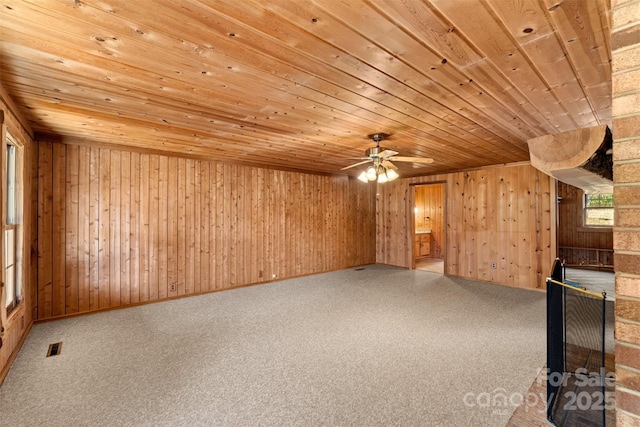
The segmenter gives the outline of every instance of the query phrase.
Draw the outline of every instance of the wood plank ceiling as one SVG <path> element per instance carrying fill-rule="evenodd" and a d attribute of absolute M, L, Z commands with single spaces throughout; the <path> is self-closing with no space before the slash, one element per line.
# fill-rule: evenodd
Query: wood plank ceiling
<path fill-rule="evenodd" d="M 335 174 L 374 144 L 366 135 L 379 131 L 392 135 L 382 144 L 407 156 L 434 157 L 434 164 L 398 164 L 405 176 L 456 170 L 529 159 L 526 139 L 611 122 L 610 9 L 609 0 L 149 0 L 2 0 L 0 14 L 1 83 L 23 111 L 35 132 L 53 134 L 68 142 L 89 141 L 149 149 L 164 150 L 219 160 Z"/>

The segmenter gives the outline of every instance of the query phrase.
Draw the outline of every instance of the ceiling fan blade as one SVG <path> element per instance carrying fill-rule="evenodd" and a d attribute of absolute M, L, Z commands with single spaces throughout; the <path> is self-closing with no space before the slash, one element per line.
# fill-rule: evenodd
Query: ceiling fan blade
<path fill-rule="evenodd" d="M 343 168 L 341 168 L 341 170 L 345 170 L 350 168 L 364 164 L 369 162 L 373 160 L 371 159 L 367 159 L 367 160 L 359 162 Z"/>
<path fill-rule="evenodd" d="M 406 157 L 399 156 L 395 157 L 391 157 L 393 161 L 408 162 L 421 163 L 432 163 L 435 161 L 431 158 L 413 157 Z"/>
<path fill-rule="evenodd" d="M 392 163 L 388 160 L 383 160 L 381 163 L 382 166 L 388 169 L 390 169 L 397 170 L 398 168 Z"/>
<path fill-rule="evenodd" d="M 378 157 L 385 158 L 386 158 L 399 154 L 398 152 L 391 150 L 387 149 L 378 154 Z"/>

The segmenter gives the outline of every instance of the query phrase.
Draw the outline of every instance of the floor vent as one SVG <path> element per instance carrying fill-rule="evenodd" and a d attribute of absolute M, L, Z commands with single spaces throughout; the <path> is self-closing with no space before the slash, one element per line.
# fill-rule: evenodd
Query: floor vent
<path fill-rule="evenodd" d="M 359 268 L 354 269 L 357 271 L 360 271 L 366 269 L 363 267 Z"/>
<path fill-rule="evenodd" d="M 48 349 L 47 356 L 47 357 L 60 355 L 59 354 L 61 353 L 62 342 L 57 342 L 59 343 L 50 344 Z"/>

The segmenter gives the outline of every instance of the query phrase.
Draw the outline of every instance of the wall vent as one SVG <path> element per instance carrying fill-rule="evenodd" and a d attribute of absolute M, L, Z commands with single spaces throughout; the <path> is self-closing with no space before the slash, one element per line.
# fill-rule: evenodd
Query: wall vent
<path fill-rule="evenodd" d="M 47 357 L 60 355 L 59 354 L 61 353 L 62 342 L 57 342 L 59 343 L 50 344 L 47 353 Z"/>

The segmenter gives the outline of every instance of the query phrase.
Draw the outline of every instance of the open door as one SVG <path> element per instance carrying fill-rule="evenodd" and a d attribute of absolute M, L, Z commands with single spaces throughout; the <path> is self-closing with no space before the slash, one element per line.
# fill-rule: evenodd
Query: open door
<path fill-rule="evenodd" d="M 414 187 L 413 227 L 412 264 L 413 268 L 444 274 L 445 252 L 445 185 L 441 183 L 416 185 Z"/>

